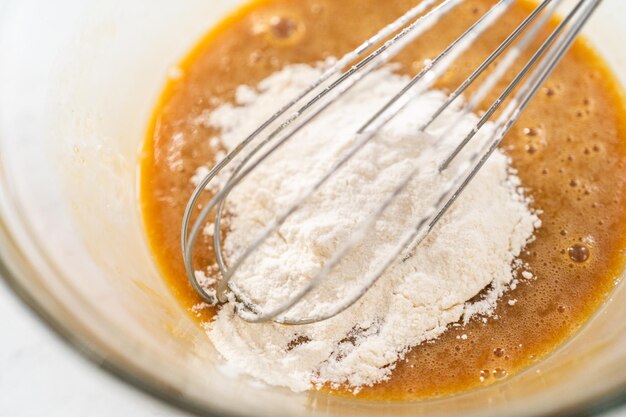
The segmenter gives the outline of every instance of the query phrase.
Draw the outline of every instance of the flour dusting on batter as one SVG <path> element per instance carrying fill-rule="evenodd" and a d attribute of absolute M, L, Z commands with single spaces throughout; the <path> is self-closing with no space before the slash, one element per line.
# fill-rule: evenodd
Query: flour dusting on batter
<path fill-rule="evenodd" d="M 394 366 L 413 347 L 438 337 L 453 323 L 492 313 L 500 296 L 514 283 L 520 264 L 516 259 L 541 223 L 530 207 L 508 158 L 498 149 L 442 220 L 407 260 L 398 259 L 360 301 L 333 319 L 311 325 L 285 326 L 272 323 L 249 324 L 236 316 L 233 303 L 223 306 L 213 322 L 207 324 L 207 334 L 230 367 L 264 382 L 300 391 L 323 386 L 346 386 L 355 391 L 389 378 Z M 450 178 L 455 166 L 439 175 L 437 167 L 477 121 L 476 115 L 465 115 L 456 129 L 446 136 L 434 157 L 423 158 L 424 150 L 459 116 L 460 102 L 450 108 L 424 134 L 417 131 L 446 97 L 442 92 L 432 91 L 415 100 L 342 169 L 243 264 L 234 283 L 255 302 L 270 307 L 278 304 L 313 277 L 346 239 L 416 165 L 422 170 L 353 252 L 347 255 L 322 286 L 289 311 L 290 316 L 321 312 L 348 295 L 381 263 L 398 240 L 424 213 Z M 228 259 L 235 259 L 260 231 L 341 157 L 356 140 L 354 133 L 362 123 L 407 82 L 407 78 L 394 74 L 389 67 L 376 71 L 272 156 L 235 190 L 229 199 L 230 224 L 224 247 Z M 282 104 L 292 98 L 321 73 L 321 68 L 292 64 L 253 87 L 239 87 L 235 105 L 225 104 L 196 121 L 221 129 L 219 140 L 228 150 L 234 147 Z M 488 124 L 475 138 L 474 145 L 480 143 L 493 129 Z M 202 168 L 193 179 L 196 183 L 207 169 Z"/>

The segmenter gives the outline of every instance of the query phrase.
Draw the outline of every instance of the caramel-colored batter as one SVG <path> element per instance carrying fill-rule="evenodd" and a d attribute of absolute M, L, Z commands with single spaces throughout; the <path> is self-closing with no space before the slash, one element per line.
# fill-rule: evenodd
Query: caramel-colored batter
<path fill-rule="evenodd" d="M 503 143 L 537 209 L 542 210 L 543 226 L 523 256 L 537 279 L 526 280 L 505 295 L 495 313 L 486 323 L 479 319 L 463 327 L 453 327 L 435 342 L 417 346 L 410 352 L 406 362 L 398 363 L 390 380 L 360 391 L 359 398 L 378 400 L 404 400 L 448 395 L 504 379 L 545 356 L 578 330 L 607 297 L 623 270 L 626 244 L 626 103 L 613 76 L 584 40 L 578 40 Z M 169 82 L 155 113 L 143 154 L 141 199 L 147 235 L 162 273 L 177 297 L 187 309 L 200 301 L 186 280 L 181 259 L 179 237 L 182 213 L 193 188 L 189 180 L 198 167 L 215 160 L 208 140 L 217 132 L 192 122 L 193 118 L 223 102 L 232 101 L 235 88 L 241 84 L 253 85 L 285 65 L 293 63 L 314 63 L 329 56 L 341 56 L 415 4 L 413 0 L 262 0 L 245 7 L 215 28 L 180 65 L 183 76 Z M 425 59 L 434 57 L 495 1 L 469 0 L 395 59 L 402 73 L 415 74 Z M 438 88 L 453 89 L 490 53 L 531 10 L 530 3 L 520 2 L 467 53 L 439 83 Z M 200 241 L 199 265 L 211 263 L 210 242 Z M 214 312 L 205 310 L 193 313 L 200 321 L 207 321 Z M 185 136 L 183 141 L 176 139 L 179 131 Z"/>

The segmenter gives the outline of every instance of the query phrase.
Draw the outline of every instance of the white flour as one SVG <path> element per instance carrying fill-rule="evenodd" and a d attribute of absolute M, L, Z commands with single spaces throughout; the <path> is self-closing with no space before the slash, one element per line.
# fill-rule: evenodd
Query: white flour
<path fill-rule="evenodd" d="M 530 211 L 506 156 L 497 150 L 457 202 L 406 262 L 396 262 L 360 301 L 335 318 L 307 326 L 284 326 L 271 323 L 249 324 L 238 318 L 231 303 L 222 307 L 214 322 L 207 325 L 208 336 L 231 368 L 267 383 L 300 391 L 325 384 L 350 386 L 354 391 L 390 377 L 395 364 L 410 348 L 439 336 L 449 325 L 477 314 L 489 314 L 514 278 L 515 260 L 541 221 Z M 446 181 L 446 176 L 437 174 L 437 165 L 478 119 L 473 115 L 465 116 L 459 128 L 445 139 L 444 146 L 428 162 L 419 158 L 426 145 L 458 116 L 458 109 L 450 109 L 423 135 L 416 130 L 445 99 L 444 93 L 433 91 L 416 100 L 327 184 L 242 266 L 235 283 L 255 301 L 267 307 L 278 304 L 313 277 L 357 226 L 417 163 L 424 171 L 394 203 L 354 252 L 348 255 L 322 286 L 288 313 L 302 315 L 323 311 L 347 294 L 386 257 L 387 252 L 430 205 Z M 296 199 L 305 187 L 327 171 L 355 140 L 353 132 L 388 98 L 402 87 L 407 78 L 393 74 L 389 68 L 375 72 L 264 164 L 232 194 L 228 204 L 233 215 L 225 244 L 226 254 L 231 261 L 280 212 Z M 239 87 L 236 106 L 225 104 L 212 113 L 200 116 L 196 121 L 221 128 L 221 141 L 228 149 L 235 146 L 274 111 L 320 74 L 320 69 L 297 64 L 272 75 L 256 88 Z M 478 302 L 467 302 L 488 286 L 487 294 Z M 475 140 L 485 139 L 480 133 Z"/>

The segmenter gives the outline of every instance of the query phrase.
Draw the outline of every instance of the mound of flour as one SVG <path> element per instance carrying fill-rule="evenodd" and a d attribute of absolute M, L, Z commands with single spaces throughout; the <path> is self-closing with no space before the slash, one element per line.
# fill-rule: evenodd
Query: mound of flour
<path fill-rule="evenodd" d="M 541 222 L 531 210 L 505 155 L 497 150 L 451 209 L 407 260 L 398 259 L 360 301 L 338 316 L 323 322 L 301 326 L 287 326 L 271 323 L 249 324 L 237 317 L 233 303 L 222 306 L 214 321 L 207 324 L 208 335 L 231 369 L 270 384 L 301 391 L 325 385 L 350 387 L 354 390 L 389 378 L 397 360 L 401 360 L 409 349 L 441 335 L 450 324 L 492 312 L 498 299 L 514 280 L 517 257 Z M 288 312 L 294 316 L 321 312 L 347 295 L 384 260 L 397 241 L 433 203 L 454 170 L 454 166 L 440 175 L 436 167 L 478 120 L 474 115 L 464 116 L 458 128 L 446 137 L 434 157 L 423 158 L 423 150 L 459 116 L 458 105 L 445 112 L 425 133 L 418 133 L 418 128 L 445 99 L 443 92 L 431 91 L 413 102 L 325 185 L 244 263 L 235 280 L 237 287 L 256 302 L 267 307 L 276 306 L 313 277 L 360 224 L 416 165 L 422 170 L 353 251 L 346 256 L 321 287 Z M 372 74 L 259 167 L 230 197 L 228 206 L 232 216 L 224 248 L 228 259 L 234 259 L 266 225 L 300 195 L 305 188 L 327 171 L 356 140 L 354 131 L 408 80 L 386 68 Z M 215 126 L 222 132 L 218 140 L 231 150 L 274 111 L 278 104 L 288 101 L 321 73 L 321 69 L 305 65 L 293 65 L 274 74 L 255 87 L 243 86 L 238 89 L 235 105 L 227 104 L 197 118 L 197 122 Z M 493 127 L 487 126 L 474 142 L 480 142 Z M 480 301 L 468 302 L 487 287 Z"/>

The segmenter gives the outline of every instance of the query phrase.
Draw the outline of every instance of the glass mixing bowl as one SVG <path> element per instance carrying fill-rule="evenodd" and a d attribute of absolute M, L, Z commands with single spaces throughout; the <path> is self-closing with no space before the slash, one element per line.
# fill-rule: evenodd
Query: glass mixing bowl
<path fill-rule="evenodd" d="M 420 415 L 443 416 L 462 413 L 467 416 L 530 415 L 596 412 L 626 399 L 626 286 L 620 284 L 602 310 L 569 342 L 544 361 L 502 383 L 441 400 L 385 404 L 364 402 L 316 393 L 295 394 L 284 389 L 257 386 L 246 379 L 225 374 L 208 339 L 179 306 L 158 275 L 144 237 L 137 201 L 137 164 L 139 147 L 168 71 L 212 25 L 239 4 L 241 0 L 57 0 L 0 0 L 0 271 L 10 284 L 45 320 L 91 360 L 125 380 L 165 400 L 201 414 L 273 416 Z M 626 83 L 626 51 L 621 40 L 626 37 L 626 3 L 619 0 L 605 0 L 587 28 L 587 33 L 621 79 Z"/>

